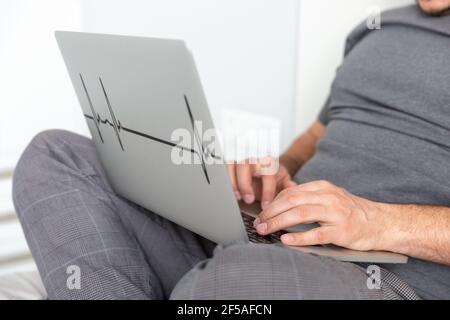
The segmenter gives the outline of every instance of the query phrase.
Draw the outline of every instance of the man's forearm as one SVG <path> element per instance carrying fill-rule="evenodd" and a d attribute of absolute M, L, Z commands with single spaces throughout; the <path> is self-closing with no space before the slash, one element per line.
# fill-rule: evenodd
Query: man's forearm
<path fill-rule="evenodd" d="M 321 123 L 317 121 L 304 133 L 299 136 L 292 144 L 285 153 L 284 152 L 280 158 L 280 162 L 286 167 L 289 172 L 291 176 L 294 176 L 297 172 L 306 162 L 312 158 L 315 152 L 317 142 L 323 137 L 325 131 L 325 127 Z"/>
<path fill-rule="evenodd" d="M 380 204 L 380 215 L 378 220 L 382 225 L 385 231 L 380 240 L 380 249 L 404 254 L 413 257 L 443 264 L 450 265 L 450 208 L 435 206 L 413 205 Z"/>

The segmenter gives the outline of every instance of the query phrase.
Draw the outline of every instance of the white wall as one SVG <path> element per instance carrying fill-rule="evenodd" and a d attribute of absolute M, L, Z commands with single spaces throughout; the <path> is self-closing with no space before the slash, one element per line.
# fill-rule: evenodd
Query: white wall
<path fill-rule="evenodd" d="M 53 33 L 55 29 L 78 29 L 80 25 L 80 7 L 77 1 L 43 0 L 0 0 L 0 162 L 0 169 L 13 166 L 21 152 L 34 134 L 45 129 L 58 127 L 79 132 L 86 132 L 76 99 L 55 41 Z"/>
<path fill-rule="evenodd" d="M 287 142 L 292 125 L 291 116 L 294 109 L 294 96 L 297 0 L 188 0 L 38 0 L 0 0 L 0 106 L 2 113 L 0 120 L 0 168 L 12 166 L 31 137 L 39 131 L 50 128 L 62 128 L 81 133 L 88 134 L 67 74 L 53 35 L 54 30 L 88 31 L 185 39 L 193 51 L 207 96 L 218 125 L 221 125 L 222 111 L 226 109 L 235 109 L 262 114 L 281 121 L 283 140 Z"/>
<path fill-rule="evenodd" d="M 327 98 L 336 69 L 342 63 L 345 39 L 347 35 L 354 27 L 368 16 L 371 8 L 377 6 L 383 9 L 414 3 L 412 0 L 300 0 L 299 15 L 298 52 L 295 129 L 298 133 L 306 129 L 317 117 L 319 111 Z"/>
<path fill-rule="evenodd" d="M 291 116 L 294 111 L 295 67 L 297 0 L 223 0 L 219 1 L 203 0 L 113 0 L 84 0 L 83 5 L 83 30 L 93 32 L 138 35 L 156 37 L 184 39 L 193 52 L 207 98 L 217 125 L 221 127 L 223 110 L 234 109 L 268 116 L 280 121 L 282 128 L 282 140 L 287 142 L 291 134 L 292 125 Z"/>

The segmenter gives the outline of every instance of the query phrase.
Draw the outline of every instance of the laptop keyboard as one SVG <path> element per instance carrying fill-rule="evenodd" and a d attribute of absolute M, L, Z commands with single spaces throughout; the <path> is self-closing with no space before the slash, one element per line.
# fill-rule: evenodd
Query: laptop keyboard
<path fill-rule="evenodd" d="M 242 213 L 242 216 L 243 220 L 247 233 L 250 242 L 255 243 L 271 244 L 279 242 L 281 242 L 280 238 L 282 234 L 286 233 L 284 232 L 277 232 L 270 235 L 264 236 L 259 235 L 256 231 L 253 225 L 254 218 L 248 215 Z"/>

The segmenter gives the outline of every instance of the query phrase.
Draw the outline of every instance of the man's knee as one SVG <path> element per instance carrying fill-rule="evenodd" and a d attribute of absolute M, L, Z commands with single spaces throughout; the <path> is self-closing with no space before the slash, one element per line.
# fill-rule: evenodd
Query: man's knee
<path fill-rule="evenodd" d="M 171 299 L 338 299 L 377 299 L 382 297 L 379 290 L 372 291 L 367 288 L 367 276 L 364 271 L 356 265 L 314 255 L 298 252 L 285 247 L 270 245 L 239 244 L 223 249 L 219 249 L 212 259 L 202 262 L 183 277 L 172 292 Z"/>
<path fill-rule="evenodd" d="M 93 145 L 90 139 L 65 130 L 55 129 L 40 132 L 34 137 L 23 152 L 16 167 L 16 168 L 20 170 L 21 166 L 30 166 L 29 160 L 33 159 L 34 163 L 38 162 L 41 160 L 47 162 L 50 160 L 60 160 L 64 161 L 80 154 L 75 149 L 80 146 L 93 148 Z M 38 157 L 40 155 L 43 157 Z"/>
<path fill-rule="evenodd" d="M 16 181 L 18 177 L 19 178 L 26 178 L 30 175 L 38 173 L 38 170 L 36 170 L 36 166 L 39 166 L 39 161 L 44 161 L 48 160 L 48 157 L 39 157 L 39 155 L 48 155 L 53 152 L 54 149 L 59 147 L 61 143 L 60 137 L 69 133 L 69 132 L 62 130 L 46 130 L 35 135 L 23 152 L 18 162 L 14 171 L 14 177 Z"/>
<path fill-rule="evenodd" d="M 265 292 L 275 286 L 272 272 L 281 272 L 287 274 L 292 273 L 288 249 L 277 246 L 269 245 L 258 245 L 241 243 L 224 248 L 218 247 L 211 259 L 202 262 L 184 276 L 176 286 L 171 296 L 172 299 L 251 299 L 272 297 L 272 292 Z"/>
<path fill-rule="evenodd" d="M 26 150 L 35 147 L 42 149 L 50 149 L 60 148 L 64 146 L 69 146 L 73 143 L 79 144 L 80 142 L 84 143 L 88 143 L 88 139 L 72 132 L 66 130 L 58 129 L 49 129 L 41 132 L 34 136 Z"/>
<path fill-rule="evenodd" d="M 86 138 L 64 130 L 48 130 L 40 133 L 35 136 L 23 152 L 14 170 L 13 181 L 13 199 L 16 204 L 18 195 L 25 196 L 31 192 L 38 193 L 40 190 L 39 186 L 43 183 L 47 183 L 57 180 L 58 177 L 63 177 L 67 172 L 66 168 L 71 167 L 75 167 L 77 157 L 80 157 L 80 152 L 75 151 L 75 145 L 83 144 L 87 146 L 91 142 Z M 51 187 L 56 188 L 59 186 L 55 183 Z"/>
<path fill-rule="evenodd" d="M 64 130 L 56 129 L 50 129 L 41 132 L 35 135 L 31 141 L 30 145 L 44 146 L 48 144 L 52 144 L 59 140 L 60 136 L 64 134 L 71 133 Z"/>
<path fill-rule="evenodd" d="M 70 148 L 70 143 L 64 141 L 71 141 L 76 134 L 63 130 L 53 129 L 49 130 L 43 131 L 34 136 L 28 145 L 23 152 L 16 166 L 15 174 L 17 174 L 23 170 L 29 168 L 30 164 L 30 159 L 33 159 L 34 163 L 38 162 L 40 160 L 44 161 L 46 157 L 47 159 L 56 153 L 55 151 L 63 149 L 64 145 Z M 43 156 L 45 157 L 39 157 L 39 155 Z"/>

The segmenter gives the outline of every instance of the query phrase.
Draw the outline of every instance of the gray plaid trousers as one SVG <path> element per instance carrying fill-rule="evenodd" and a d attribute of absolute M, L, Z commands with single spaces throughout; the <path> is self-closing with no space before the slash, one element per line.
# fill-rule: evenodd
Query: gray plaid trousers
<path fill-rule="evenodd" d="M 23 153 L 14 173 L 13 200 L 26 237 L 50 299 L 197 299 L 395 299 L 418 298 L 409 286 L 392 273 L 382 269 L 381 289 L 370 289 L 367 284 L 368 276 L 362 266 L 297 252 L 275 245 L 260 245 L 241 243 L 226 247 L 219 246 L 115 194 L 108 182 L 97 157 L 95 147 L 90 139 L 65 131 L 53 130 L 37 135 Z M 79 272 L 79 287 L 70 286 L 71 271 L 75 266 Z"/>

